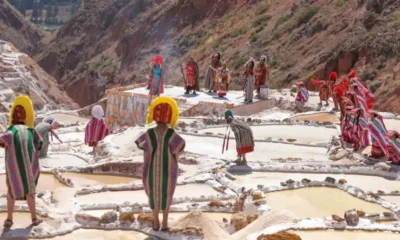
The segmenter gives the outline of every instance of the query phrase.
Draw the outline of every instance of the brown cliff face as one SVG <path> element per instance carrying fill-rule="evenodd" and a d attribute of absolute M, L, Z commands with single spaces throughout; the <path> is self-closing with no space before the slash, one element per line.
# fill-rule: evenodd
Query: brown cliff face
<path fill-rule="evenodd" d="M 162 54 L 166 61 L 166 84 L 183 84 L 178 64 L 191 56 L 197 60 L 201 69 L 201 81 L 200 86 L 204 86 L 204 77 L 211 55 L 214 51 L 220 51 L 229 68 L 234 71 L 232 87 L 237 88 L 241 85 L 243 65 L 251 57 L 259 58 L 263 54 L 268 54 L 270 69 L 270 87 L 286 87 L 301 79 L 308 83 L 311 77 L 326 79 L 332 70 L 338 71 L 340 75 L 346 75 L 354 67 L 360 76 L 364 79 L 377 96 L 376 105 L 379 109 L 400 112 L 400 108 L 396 102 L 400 93 L 399 65 L 400 53 L 399 37 L 400 25 L 400 2 L 395 0 L 381 1 L 376 0 L 354 1 L 334 0 L 330 1 L 316 0 L 307 0 L 295 5 L 292 0 L 221 0 L 217 1 L 205 0 L 156 0 L 152 1 L 134 0 L 93 1 L 88 0 L 81 11 L 76 15 L 58 32 L 57 36 L 43 52 L 36 58 L 41 66 L 58 80 L 66 89 L 68 94 L 82 106 L 95 102 L 103 96 L 106 88 L 136 82 L 144 82 L 148 73 L 147 61 L 156 54 Z"/>
<path fill-rule="evenodd" d="M 0 39 L 6 41 L 10 42 L 17 48 L 21 51 L 29 54 L 34 53 L 41 48 L 42 44 L 41 42 L 42 36 L 41 32 L 30 22 L 23 17 L 20 13 L 5 0 L 0 0 Z"/>

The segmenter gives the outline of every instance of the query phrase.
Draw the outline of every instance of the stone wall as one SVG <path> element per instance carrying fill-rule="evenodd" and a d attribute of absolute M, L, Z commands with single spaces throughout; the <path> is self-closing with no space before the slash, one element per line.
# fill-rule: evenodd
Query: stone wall
<path fill-rule="evenodd" d="M 226 109 L 230 109 L 234 107 L 234 103 L 225 103 L 207 102 L 201 101 L 196 105 L 195 105 L 191 108 L 181 113 L 181 116 L 187 117 L 202 116 L 206 116 L 223 117 Z"/>

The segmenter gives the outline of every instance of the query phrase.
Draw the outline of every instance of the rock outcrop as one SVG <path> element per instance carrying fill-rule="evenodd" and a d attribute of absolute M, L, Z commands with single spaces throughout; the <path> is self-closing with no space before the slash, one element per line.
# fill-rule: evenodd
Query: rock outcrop
<path fill-rule="evenodd" d="M 39 50 L 42 46 L 42 34 L 38 28 L 28 20 L 27 20 L 12 6 L 5 0 L 0 0 L 0 39 L 6 41 L 10 42 L 20 50 L 26 53 L 30 54 L 34 53 Z"/>

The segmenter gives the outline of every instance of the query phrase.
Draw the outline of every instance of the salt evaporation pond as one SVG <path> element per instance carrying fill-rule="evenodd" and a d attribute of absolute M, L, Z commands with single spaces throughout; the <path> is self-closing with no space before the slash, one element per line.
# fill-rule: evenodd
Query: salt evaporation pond
<path fill-rule="evenodd" d="M 297 116 L 291 118 L 291 120 L 306 121 L 304 120 L 319 122 L 330 122 L 337 123 L 339 122 L 339 118 L 334 114 L 330 113 L 318 113 L 314 114 L 310 114 Z"/>
<path fill-rule="evenodd" d="M 13 221 L 14 223 L 10 230 L 4 230 L 3 223 L 4 220 L 7 219 L 7 213 L 5 212 L 1 212 L 0 215 L 0 221 L 2 221 L 0 227 L 0 235 L 1 233 L 0 239 L 10 239 L 5 236 L 10 235 L 20 235 L 29 234 L 30 230 L 29 228 L 32 223 L 32 221 L 31 216 L 29 212 L 14 212 L 13 215 Z M 37 216 L 42 219 L 46 222 L 42 224 L 47 224 L 56 228 L 60 227 L 61 226 L 61 222 L 56 220 L 46 218 L 42 216 Z M 10 238 L 13 239 L 27 239 L 25 238 Z"/>
<path fill-rule="evenodd" d="M 322 174 L 300 173 L 293 173 L 271 172 L 254 172 L 247 175 L 240 175 L 236 176 L 235 184 L 242 186 L 244 186 L 248 189 L 257 187 L 257 185 L 271 186 L 274 185 L 280 185 L 280 183 L 285 181 L 289 179 L 296 181 L 300 181 L 305 178 L 312 180 L 320 181 L 324 181 L 328 176 L 334 178 L 338 181 L 340 179 L 345 179 L 349 185 L 351 185 L 360 188 L 365 191 L 369 191 L 376 192 L 380 190 L 388 192 L 399 190 L 400 186 L 400 181 L 386 179 L 382 177 L 361 175 L 332 174 Z M 400 201 L 400 195 L 399 198 Z"/>
<path fill-rule="evenodd" d="M 327 128 L 323 127 L 318 127 L 295 125 L 270 125 L 268 126 L 252 126 L 253 134 L 255 139 L 260 139 L 271 138 L 275 140 L 278 139 L 296 139 L 297 142 L 308 143 L 330 141 L 331 137 L 338 134 L 336 129 Z M 216 134 L 226 134 L 226 127 L 223 128 L 211 128 L 199 130 L 199 134 L 200 133 L 210 132 Z M 233 136 L 233 133 L 230 134 Z"/>
<path fill-rule="evenodd" d="M 400 196 L 381 196 L 383 199 L 389 202 L 395 203 L 396 204 L 400 206 Z"/>
<path fill-rule="evenodd" d="M 127 231 L 115 230 L 111 231 L 101 230 L 90 230 L 80 229 L 64 236 L 60 236 L 51 239 L 60 240 L 78 240 L 82 239 L 89 240 L 155 240 L 158 238 L 151 237 L 142 233 L 134 231 Z"/>
<path fill-rule="evenodd" d="M 80 158 L 76 156 L 67 154 L 56 154 L 52 155 L 49 155 L 45 158 L 40 158 L 40 166 L 49 167 L 58 167 L 77 166 L 82 166 L 87 165 L 87 162 Z"/>
<path fill-rule="evenodd" d="M 137 183 L 141 183 L 141 179 L 123 176 L 103 175 L 96 174 L 78 173 L 66 172 L 61 174 L 63 175 L 63 176 L 72 180 L 76 186 L 95 185 L 107 185 L 120 184 Z"/>
<path fill-rule="evenodd" d="M 395 130 L 399 132 L 400 132 L 400 120 L 390 119 L 384 119 L 385 127 L 386 125 L 387 130 Z"/>
<path fill-rule="evenodd" d="M 324 161 L 329 161 L 326 155 L 326 148 L 320 147 L 316 147 L 298 146 L 290 144 L 255 142 L 255 151 L 247 155 L 247 161 L 266 161 L 270 159 L 289 158 L 296 158 L 300 157 L 307 160 Z M 230 139 L 229 148 L 223 155 L 221 151 L 223 143 L 223 139 L 219 138 L 211 137 L 206 138 L 187 135 L 183 135 L 183 137 L 187 143 L 190 142 L 194 144 L 187 144 L 184 151 L 200 154 L 206 154 L 213 157 L 220 158 L 225 158 L 236 159 L 237 153 L 235 146 L 235 139 Z"/>
<path fill-rule="evenodd" d="M 85 123 L 89 121 L 90 119 L 77 116 L 71 114 L 55 113 L 50 115 L 53 117 L 54 117 L 55 121 L 56 121 L 63 124 L 76 124 L 77 122 L 80 123 Z"/>
<path fill-rule="evenodd" d="M 396 240 L 400 239 L 400 234 L 393 233 L 387 232 L 381 232 L 347 231 L 334 231 L 297 231 L 293 232 L 300 236 L 302 240 L 322 240 L 320 239 L 327 240 L 376 240 L 380 239 L 385 240 Z"/>
<path fill-rule="evenodd" d="M 354 209 L 361 210 L 367 213 L 381 213 L 390 211 L 377 204 L 365 201 L 357 198 L 339 189 L 323 187 L 310 187 L 300 189 L 280 191 L 274 192 L 266 193 L 266 198 L 267 202 L 273 209 L 286 210 L 290 211 L 300 218 L 318 218 L 331 216 L 333 214 L 341 216 L 349 209 Z"/>
<path fill-rule="evenodd" d="M 77 202 L 83 204 L 106 203 L 114 203 L 119 204 L 128 201 L 142 203 L 147 203 L 148 199 L 146 195 L 144 190 L 139 190 L 137 191 L 120 191 L 104 192 L 85 195 L 80 196 L 76 197 Z M 177 186 L 174 194 L 174 198 L 187 197 L 195 197 L 215 195 L 220 193 L 209 186 L 205 184 L 189 184 Z"/>
<path fill-rule="evenodd" d="M 37 189 L 37 192 L 50 191 L 51 191 L 58 188 L 65 188 L 69 187 L 65 185 L 61 182 L 52 174 L 41 173 L 39 177 Z M 6 180 L 6 176 L 7 175 L 4 174 L 0 175 L 0 193 L 4 193 L 7 192 Z"/>

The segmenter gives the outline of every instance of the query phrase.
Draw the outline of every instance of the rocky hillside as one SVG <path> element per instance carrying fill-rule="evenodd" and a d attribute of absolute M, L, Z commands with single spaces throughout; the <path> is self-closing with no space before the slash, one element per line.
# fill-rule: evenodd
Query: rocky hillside
<path fill-rule="evenodd" d="M 26 20 L 24 18 L 18 11 L 5 0 L 0 0 L 0 39 L 10 42 L 21 51 L 27 53 L 31 54 L 36 52 L 36 50 L 40 49 L 41 45 L 42 34 L 33 24 Z"/>
<path fill-rule="evenodd" d="M 12 44 L 0 40 L 0 112 L 9 112 L 13 100 L 20 94 L 25 94 L 30 96 L 34 105 L 35 110 L 45 112 L 49 110 L 62 108 L 65 109 L 73 109 L 79 107 L 66 94 L 65 92 L 60 91 L 59 87 L 54 79 L 44 71 L 28 56 L 19 52 Z"/>
<path fill-rule="evenodd" d="M 167 84 L 182 84 L 178 64 L 192 55 L 200 63 L 202 80 L 213 51 L 221 51 L 223 58 L 234 72 L 234 87 L 239 87 L 242 80 L 240 76 L 244 64 L 249 58 L 267 54 L 271 68 L 270 87 L 281 87 L 288 86 L 299 80 L 309 82 L 311 77 L 326 79 L 332 69 L 344 75 L 354 67 L 367 83 L 377 96 L 377 107 L 384 110 L 400 112 L 400 62 L 400 2 L 396 0 L 220 0 L 155 0 L 151 1 L 137 0 L 86 0 L 82 9 L 58 33 L 47 48 L 36 58 L 41 66 L 64 86 L 68 94 L 82 106 L 95 102 L 103 96 L 106 88 L 113 86 L 145 81 L 148 70 L 146 63 L 154 54 L 161 54 L 166 58 Z"/>

